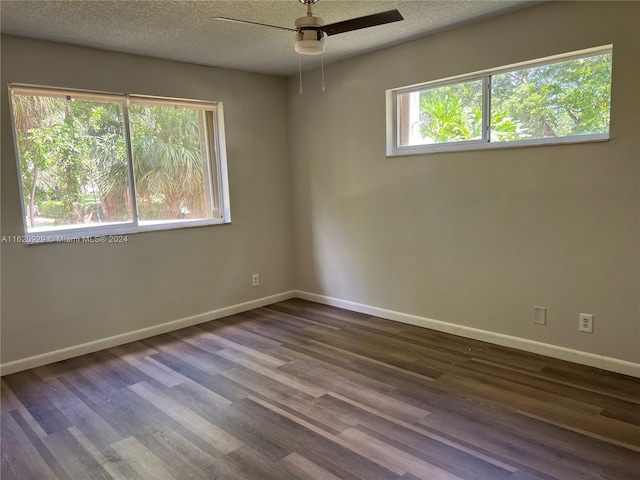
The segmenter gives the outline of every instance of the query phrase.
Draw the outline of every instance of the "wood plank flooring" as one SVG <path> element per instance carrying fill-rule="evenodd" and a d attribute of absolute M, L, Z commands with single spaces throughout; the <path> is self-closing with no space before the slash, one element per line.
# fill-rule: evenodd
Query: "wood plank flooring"
<path fill-rule="evenodd" d="M 640 380 L 625 376 L 295 299 L 148 339 L 4 377 L 1 392 L 1 479 L 14 479 L 199 479 L 404 480 L 503 479 L 520 480 L 565 479 L 640 480 Z"/>

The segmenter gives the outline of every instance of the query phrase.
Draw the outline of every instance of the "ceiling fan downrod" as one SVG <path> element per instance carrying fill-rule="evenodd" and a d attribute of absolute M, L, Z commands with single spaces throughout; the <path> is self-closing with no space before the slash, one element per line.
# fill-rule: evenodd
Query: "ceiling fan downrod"
<path fill-rule="evenodd" d="M 316 4 L 319 0 L 297 0 L 301 3 L 305 4 L 307 7 L 307 14 L 308 16 L 312 16 L 312 5 Z"/>

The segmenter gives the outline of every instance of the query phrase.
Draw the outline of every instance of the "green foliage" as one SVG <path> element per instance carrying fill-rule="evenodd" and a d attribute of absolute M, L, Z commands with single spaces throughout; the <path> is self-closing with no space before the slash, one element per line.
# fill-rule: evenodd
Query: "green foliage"
<path fill-rule="evenodd" d="M 41 216 L 47 218 L 59 219 L 63 218 L 65 212 L 64 207 L 64 203 L 60 201 L 52 200 L 47 200 L 49 201 L 44 201 L 39 204 L 38 209 Z"/>
<path fill-rule="evenodd" d="M 490 137 L 492 141 L 511 141 L 523 139 L 608 132 L 609 125 L 611 74 L 611 54 L 606 54 L 520 70 L 492 76 Z M 481 138 L 482 82 L 477 81 L 435 88 L 420 92 L 420 129 L 422 136 L 434 143 L 468 140 Z"/>
<path fill-rule="evenodd" d="M 562 136 L 607 132 L 609 127 L 610 92 L 611 76 L 611 55 L 608 54 L 541 66 L 492 76 L 492 101 L 493 109 L 513 119 L 519 126 L 517 139 Z"/>
<path fill-rule="evenodd" d="M 518 123 L 508 116 L 507 112 L 501 110 L 496 106 L 492 112 L 490 127 L 490 137 L 491 141 L 512 141 L 520 139 L 521 131 L 520 133 L 521 128 Z"/>
<path fill-rule="evenodd" d="M 429 138 L 435 143 L 454 141 L 469 140 L 476 138 L 481 138 L 482 100 L 482 81 L 459 84 L 426 90 L 420 93 L 421 133 L 425 138 Z"/>
<path fill-rule="evenodd" d="M 206 215 L 204 196 L 204 174 L 200 140 L 200 111 L 168 107 L 132 105 L 130 109 L 132 144 L 139 212 L 140 219 L 171 218 L 179 218 L 189 215 L 201 218 Z M 157 212 L 159 200 L 164 206 L 164 212 Z"/>

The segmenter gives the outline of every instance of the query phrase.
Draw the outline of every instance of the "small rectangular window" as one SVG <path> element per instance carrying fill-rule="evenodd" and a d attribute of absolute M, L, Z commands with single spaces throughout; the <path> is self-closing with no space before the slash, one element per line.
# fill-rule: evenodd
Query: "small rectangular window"
<path fill-rule="evenodd" d="M 86 92 L 11 85 L 11 98 L 27 241 L 53 241 L 98 234 L 120 233 L 221 223 L 229 220 L 221 104 L 183 100 Z"/>
<path fill-rule="evenodd" d="M 387 155 L 397 155 L 521 145 L 534 145 L 608 139 L 609 133 L 612 60 L 612 46 L 607 46 L 457 77 L 415 86 L 387 91 Z"/>

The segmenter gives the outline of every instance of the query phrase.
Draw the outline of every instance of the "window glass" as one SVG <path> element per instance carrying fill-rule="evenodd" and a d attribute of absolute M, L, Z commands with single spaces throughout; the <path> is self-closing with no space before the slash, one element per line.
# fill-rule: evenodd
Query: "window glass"
<path fill-rule="evenodd" d="M 202 110 L 170 106 L 152 106 L 135 104 L 130 107 L 132 151 L 139 221 L 157 221 L 212 218 L 211 203 L 208 199 L 206 148 L 206 118 Z"/>
<path fill-rule="evenodd" d="M 482 107 L 483 103 L 482 80 L 468 82 L 427 89 L 398 95 L 398 103 L 400 107 L 401 129 L 400 145 L 418 145 L 482 139 Z"/>
<path fill-rule="evenodd" d="M 608 133 L 609 127 L 611 84 L 611 53 L 498 74 L 491 77 L 492 92 L 491 101 L 491 141 L 507 141 L 603 133 Z"/>
<path fill-rule="evenodd" d="M 132 214 L 122 108 L 122 103 L 76 99 L 57 96 L 14 94 L 12 98 L 26 223 L 28 231 L 46 231 L 75 226 L 91 226 L 132 221 Z"/>

